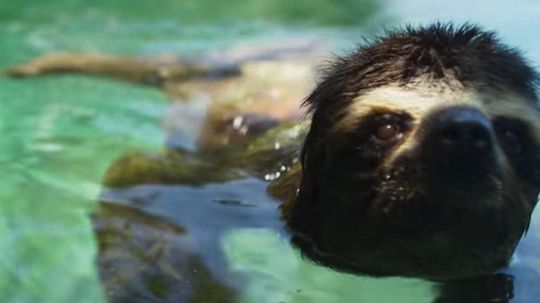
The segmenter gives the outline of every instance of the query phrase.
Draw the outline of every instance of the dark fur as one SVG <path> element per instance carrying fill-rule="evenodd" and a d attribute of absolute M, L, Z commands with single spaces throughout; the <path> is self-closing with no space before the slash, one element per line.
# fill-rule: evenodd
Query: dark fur
<path fill-rule="evenodd" d="M 402 30 L 389 31 L 381 37 L 368 41 L 351 54 L 339 59 L 324 72 L 325 75 L 319 85 L 305 101 L 305 105 L 312 111 L 333 109 L 345 105 L 365 90 L 396 82 L 407 83 L 419 75 L 429 74 L 435 79 L 454 76 L 466 86 L 478 88 L 494 88 L 502 90 L 510 89 L 532 100 L 536 100 L 535 88 L 538 81 L 538 75 L 518 51 L 500 42 L 495 33 L 483 30 L 478 26 L 466 24 L 458 28 L 451 24 L 438 23 L 427 27 L 407 27 Z M 452 75 L 447 72 L 454 71 Z"/>
<path fill-rule="evenodd" d="M 465 87 L 489 91 L 512 92 L 530 101 L 532 108 L 537 101 L 535 88 L 538 78 L 534 70 L 517 51 L 501 43 L 494 34 L 471 25 L 456 27 L 450 24 L 436 24 L 430 26 L 394 31 L 372 41 L 350 55 L 340 59 L 328 70 L 320 83 L 304 103 L 312 113 L 312 123 L 302 151 L 302 179 L 298 196 L 285 215 L 294 243 L 312 260 L 339 270 L 370 275 L 402 275 L 438 279 L 449 279 L 486 274 L 498 267 L 506 266 L 520 236 L 527 228 L 540 186 L 540 160 L 537 155 L 540 150 L 536 144 L 529 145 L 525 160 L 514 159 L 514 171 L 503 173 L 505 210 L 497 212 L 491 209 L 466 209 L 449 207 L 441 210 L 439 206 L 428 205 L 424 200 L 410 197 L 422 190 L 424 180 L 430 180 L 432 176 L 423 176 L 423 158 L 417 155 L 407 155 L 393 170 L 385 172 L 390 178 L 384 181 L 377 169 L 387 152 L 369 141 L 369 118 L 362 122 L 355 134 L 329 134 L 340 113 L 358 96 L 367 90 L 393 83 L 405 84 L 419 76 L 427 76 L 436 81 L 457 80 Z M 415 239 L 429 238 L 434 232 L 465 239 L 446 250 L 443 244 L 437 254 L 429 254 L 432 248 Z M 471 188 L 471 197 L 487 199 L 495 186 L 483 187 L 484 193 Z M 351 250 L 367 252 L 360 260 L 351 260 L 340 256 L 349 254 Z M 389 207 L 393 212 L 391 216 L 379 216 L 380 211 Z M 376 191 L 384 191 L 387 199 L 376 198 Z M 475 217 L 477 228 L 466 220 Z M 402 260 L 399 249 L 410 255 Z M 392 259 L 388 264 L 381 253 Z M 404 113 L 405 124 L 408 118 Z M 475 248 L 464 247 L 470 244 Z"/>

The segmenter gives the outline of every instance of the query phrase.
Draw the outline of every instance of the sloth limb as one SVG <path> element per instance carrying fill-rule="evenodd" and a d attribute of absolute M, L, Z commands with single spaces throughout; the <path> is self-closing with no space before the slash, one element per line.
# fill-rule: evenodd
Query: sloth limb
<path fill-rule="evenodd" d="M 12 67 L 5 72 L 9 75 L 16 77 L 29 77 L 55 73 L 77 73 L 99 75 L 155 86 L 161 86 L 167 82 L 179 82 L 196 78 L 218 78 L 237 75 L 241 72 L 237 65 L 206 65 L 168 56 L 158 57 L 134 57 L 95 53 L 63 52 L 41 56 L 26 63 Z"/>

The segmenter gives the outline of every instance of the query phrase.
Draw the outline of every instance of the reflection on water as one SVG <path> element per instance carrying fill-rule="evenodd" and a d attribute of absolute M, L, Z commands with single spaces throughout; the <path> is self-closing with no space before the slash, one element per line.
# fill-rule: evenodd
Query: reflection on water
<path fill-rule="evenodd" d="M 217 21 L 208 22 L 211 4 L 201 1 L 152 3 L 140 8 L 103 1 L 90 8 L 82 1 L 31 2 L 35 5 L 17 6 L 8 3 L 0 4 L 2 57 L 0 67 L 18 63 L 45 52 L 69 50 L 100 51 L 137 54 L 180 52 L 190 54 L 211 50 L 209 57 L 239 61 L 286 53 L 285 57 L 315 49 L 315 55 L 305 62 L 283 65 L 245 63 L 245 71 L 249 76 L 239 91 L 237 79 L 203 83 L 187 83 L 182 89 L 166 87 L 164 92 L 113 81 L 76 76 L 54 76 L 23 81 L 3 79 L 0 85 L 0 127 L 2 131 L 0 160 L 6 177 L 0 185 L 0 244 L 6 248 L 0 255 L 0 294 L 6 302 L 101 302 L 107 298 L 114 302 L 434 302 L 463 302 L 463 295 L 478 303 L 487 298 L 503 303 L 512 291 L 511 276 L 499 276 L 444 285 L 411 279 L 374 279 L 336 273 L 304 261 L 288 244 L 278 216 L 278 201 L 266 193 L 267 180 L 294 166 L 295 158 L 284 157 L 297 149 L 302 130 L 274 128 L 273 119 L 298 119 L 291 109 L 311 87 L 313 65 L 324 51 L 359 41 L 357 19 L 367 18 L 375 7 L 371 1 L 353 1 L 338 9 L 329 1 L 299 2 L 290 9 L 286 1 L 274 8 L 258 0 L 249 5 L 211 7 L 228 14 L 212 14 Z M 514 277 L 514 302 L 535 302 L 537 297 L 539 225 L 534 220 L 527 237 L 520 245 L 516 259 L 506 273 Z M 251 105 L 253 113 L 271 113 L 271 119 L 260 124 L 269 135 L 242 151 L 220 148 L 239 138 L 235 132 L 235 100 L 258 100 L 281 100 L 280 107 Z M 508 23 L 498 23 L 487 9 L 479 20 L 497 28 L 535 56 L 538 43 L 528 28 L 537 25 L 534 2 L 521 1 L 518 12 L 508 14 Z M 418 19 L 418 7 L 428 11 L 421 19 L 439 16 L 438 6 L 421 1 L 396 9 Z M 217 98 L 230 106 L 224 112 L 210 106 Z M 289 46 L 260 55 L 256 52 L 276 46 L 277 41 Z M 229 131 L 214 137 L 215 125 L 230 125 Z M 469 4 L 451 3 L 456 15 L 465 11 Z M 296 23 L 297 18 L 309 15 L 308 25 Z M 96 208 L 96 196 L 100 201 L 91 223 L 87 214 Z M 94 262 L 96 250 L 100 278 L 99 282 Z M 222 52 L 223 46 L 236 47 L 236 51 Z M 284 78 L 296 71 L 296 82 Z M 169 104 L 166 99 L 192 101 Z M 278 75 L 283 76 L 265 80 L 264 74 Z M 189 121 L 190 132 L 179 121 Z M 258 21 L 271 10 L 270 19 Z M 230 22 L 242 18 L 249 22 Z M 90 230 L 94 227 L 96 244 Z"/>

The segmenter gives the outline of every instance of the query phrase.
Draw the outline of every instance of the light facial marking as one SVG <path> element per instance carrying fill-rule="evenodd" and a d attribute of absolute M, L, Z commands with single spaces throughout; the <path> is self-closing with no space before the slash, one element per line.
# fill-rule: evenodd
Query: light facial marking
<path fill-rule="evenodd" d="M 427 86 L 407 86 L 389 85 L 374 89 L 354 99 L 350 106 L 346 109 L 342 120 L 336 124 L 336 130 L 346 130 L 354 126 L 359 118 L 380 110 L 395 111 L 405 111 L 416 121 L 420 120 L 430 112 L 437 108 L 450 106 L 467 105 L 482 109 L 482 102 L 475 94 L 462 90 L 457 90 L 444 87 L 436 87 L 432 85 Z"/>
<path fill-rule="evenodd" d="M 514 94 L 497 92 L 483 93 L 460 86 L 430 81 L 418 82 L 407 85 L 389 85 L 376 88 L 357 97 L 341 114 L 341 118 L 334 127 L 333 132 L 343 132 L 354 131 L 360 118 L 378 112 L 407 112 L 413 119 L 411 132 L 405 136 L 404 141 L 393 151 L 392 155 L 398 155 L 407 150 L 413 148 L 416 143 L 415 136 L 418 131 L 417 124 L 432 112 L 446 107 L 461 106 L 474 107 L 492 119 L 499 116 L 520 120 L 531 126 L 531 133 L 535 142 L 540 142 L 540 112 L 532 106 L 530 100 L 526 100 Z M 394 156 L 390 155 L 385 162 L 392 161 Z"/>

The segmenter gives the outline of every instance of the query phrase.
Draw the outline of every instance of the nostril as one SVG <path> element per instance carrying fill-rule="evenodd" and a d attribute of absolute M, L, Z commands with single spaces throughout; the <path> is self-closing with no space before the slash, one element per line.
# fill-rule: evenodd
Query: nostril
<path fill-rule="evenodd" d="M 467 147 L 483 149 L 488 147 L 491 140 L 490 137 L 489 130 L 482 124 L 474 122 L 458 122 L 448 125 L 441 130 L 440 136 L 442 144 L 447 147 Z"/>
<path fill-rule="evenodd" d="M 471 134 L 471 140 L 473 144 L 473 147 L 480 149 L 486 149 L 489 147 L 490 143 L 490 135 L 488 129 L 482 125 L 476 125 L 474 129 L 472 129 Z"/>
<path fill-rule="evenodd" d="M 441 138 L 443 145 L 448 146 L 450 146 L 461 140 L 462 135 L 463 135 L 461 131 L 458 127 L 447 127 L 441 131 Z"/>

